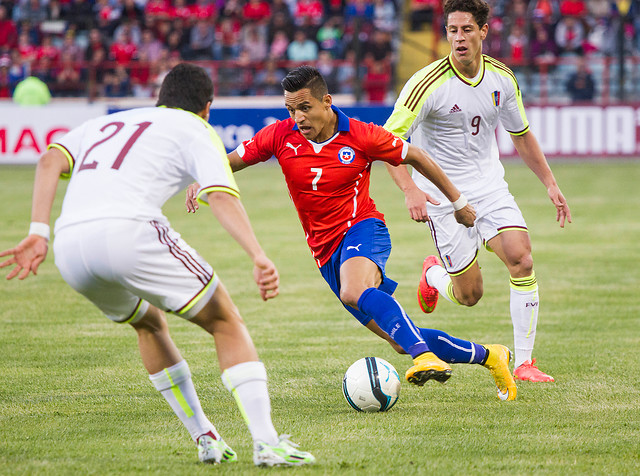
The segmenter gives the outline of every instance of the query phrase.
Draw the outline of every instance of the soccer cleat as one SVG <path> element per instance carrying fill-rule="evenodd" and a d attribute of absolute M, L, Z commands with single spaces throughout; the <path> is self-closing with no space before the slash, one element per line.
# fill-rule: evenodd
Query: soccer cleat
<path fill-rule="evenodd" d="M 526 361 L 515 369 L 514 374 L 514 378 L 520 380 L 524 381 L 539 382 L 555 382 L 554 378 L 547 374 L 539 370 L 535 364 L 536 360 L 535 358 L 530 361 Z"/>
<path fill-rule="evenodd" d="M 259 441 L 254 444 L 254 450 L 253 461 L 256 466 L 297 466 L 315 463 L 315 457 L 310 453 L 298 450 L 298 445 L 289 440 L 289 435 L 280 435 L 277 445 L 270 445 Z"/>
<path fill-rule="evenodd" d="M 426 280 L 426 273 L 429 268 L 435 265 L 441 265 L 441 262 L 438 257 L 433 255 L 426 257 L 423 263 L 423 269 L 417 293 L 419 305 L 421 309 L 424 313 L 432 313 L 435 309 L 437 304 L 439 292 L 435 287 L 429 285 Z"/>
<path fill-rule="evenodd" d="M 237 461 L 237 455 L 222 439 L 216 440 L 209 434 L 204 434 L 199 437 L 197 441 L 198 455 L 200 461 L 209 464 L 218 464 L 222 462 L 233 462 Z"/>
<path fill-rule="evenodd" d="M 506 346 L 498 344 L 484 346 L 487 351 L 487 355 L 482 365 L 489 369 L 495 381 L 498 391 L 499 398 L 504 401 L 509 400 L 515 400 L 517 392 L 517 387 L 509 369 L 509 363 L 511 359 L 511 352 Z"/>
<path fill-rule="evenodd" d="M 417 356 L 414 360 L 414 366 L 408 369 L 405 375 L 406 380 L 410 383 L 419 386 L 423 386 L 428 380 L 433 379 L 441 383 L 445 382 L 450 378 L 452 371 L 450 366 L 445 362 L 440 359 L 432 352 L 427 352 Z"/>

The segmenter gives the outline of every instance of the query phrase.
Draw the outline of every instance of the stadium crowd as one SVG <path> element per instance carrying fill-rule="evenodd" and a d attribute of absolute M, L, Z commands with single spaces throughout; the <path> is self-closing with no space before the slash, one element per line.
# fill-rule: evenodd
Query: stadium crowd
<path fill-rule="evenodd" d="M 363 101 L 382 102 L 394 88 L 394 75 L 404 7 L 403 0 L 7 0 L 0 0 L 0 97 L 10 97 L 17 83 L 29 75 L 39 77 L 48 85 L 54 97 L 152 97 L 168 71 L 179 61 L 196 61 L 209 70 L 217 87 L 216 95 L 252 96 L 281 94 L 280 82 L 289 67 L 305 62 L 316 65 L 328 81 L 330 90 L 335 93 L 353 93 L 360 87 Z M 492 10 L 486 53 L 507 62 L 512 68 L 525 67 L 532 71 L 553 68 L 563 56 L 612 56 L 618 53 L 621 21 L 623 25 L 623 47 L 626 55 L 638 57 L 640 50 L 640 0 L 630 0 L 624 4 L 630 9 L 622 16 L 615 2 L 604 0 L 491 0 Z M 440 0 L 407 0 L 410 29 L 430 28 L 443 29 Z"/>

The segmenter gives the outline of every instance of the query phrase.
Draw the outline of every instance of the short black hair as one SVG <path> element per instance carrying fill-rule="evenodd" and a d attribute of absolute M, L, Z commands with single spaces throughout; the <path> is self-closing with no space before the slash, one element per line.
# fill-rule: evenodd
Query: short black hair
<path fill-rule="evenodd" d="M 304 65 L 295 68 L 289 72 L 281 82 L 283 89 L 288 92 L 295 92 L 306 88 L 310 89 L 312 96 L 321 101 L 324 96 L 328 93 L 328 88 L 326 82 L 320 72 L 315 67 Z"/>
<path fill-rule="evenodd" d="M 156 106 L 163 106 L 183 109 L 196 114 L 202 111 L 206 106 L 207 102 L 212 101 L 214 89 L 213 83 L 207 72 L 202 68 L 198 66 L 186 63 L 180 63 L 170 70 L 170 71 L 164 79 L 161 86 Z"/>
<path fill-rule="evenodd" d="M 450 13 L 457 12 L 462 12 L 471 13 L 475 21 L 481 29 L 488 22 L 490 7 L 484 0 L 446 0 L 444 4 L 444 14 L 445 24 L 448 24 L 448 17 Z"/>

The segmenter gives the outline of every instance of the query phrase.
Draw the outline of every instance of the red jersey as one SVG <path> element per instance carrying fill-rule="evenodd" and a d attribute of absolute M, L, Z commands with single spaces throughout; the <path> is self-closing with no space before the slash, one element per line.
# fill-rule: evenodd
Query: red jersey
<path fill-rule="evenodd" d="M 325 264 L 339 245 L 346 231 L 355 224 L 365 219 L 374 218 L 384 220 L 384 215 L 377 210 L 369 191 L 371 163 L 375 160 L 381 160 L 394 165 L 400 164 L 406 155 L 408 146 L 404 141 L 377 125 L 364 123 L 348 117 L 337 108 L 331 106 L 338 117 L 338 132 L 330 139 L 321 143 L 310 142 L 300 133 L 293 119 L 279 121 L 262 129 L 250 140 L 243 142 L 236 150 L 244 162 L 250 165 L 266 161 L 275 155 L 284 174 L 290 195 L 296 208 L 311 251 L 319 267 Z"/>

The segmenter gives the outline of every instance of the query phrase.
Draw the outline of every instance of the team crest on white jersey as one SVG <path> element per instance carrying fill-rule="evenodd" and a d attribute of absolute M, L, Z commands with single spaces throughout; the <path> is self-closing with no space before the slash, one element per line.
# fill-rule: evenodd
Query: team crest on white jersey
<path fill-rule="evenodd" d="M 339 150 L 338 155 L 340 162 L 344 164 L 348 164 L 352 163 L 355 158 L 355 152 L 352 148 L 347 146 L 348 147 L 344 147 Z"/>
<path fill-rule="evenodd" d="M 500 91 L 495 91 L 491 93 L 492 99 L 494 106 L 498 107 L 500 104 Z"/>

